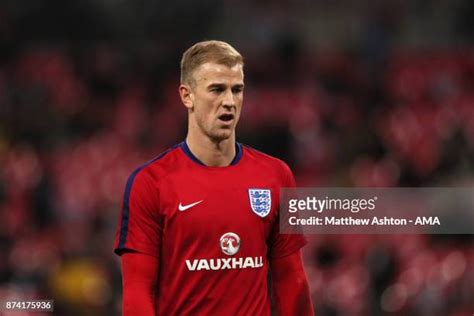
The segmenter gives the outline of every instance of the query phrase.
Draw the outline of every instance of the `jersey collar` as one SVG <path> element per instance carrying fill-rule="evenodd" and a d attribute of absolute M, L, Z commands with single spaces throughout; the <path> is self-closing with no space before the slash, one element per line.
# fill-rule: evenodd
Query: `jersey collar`
<path fill-rule="evenodd" d="M 185 154 L 194 162 L 203 166 L 207 166 L 202 162 L 192 153 L 187 144 L 185 140 L 179 144 L 179 145 Z M 242 145 L 236 141 L 235 145 L 236 149 L 236 154 L 232 161 L 231 160 L 230 166 L 236 165 L 240 160 L 243 154 L 243 152 Z"/>

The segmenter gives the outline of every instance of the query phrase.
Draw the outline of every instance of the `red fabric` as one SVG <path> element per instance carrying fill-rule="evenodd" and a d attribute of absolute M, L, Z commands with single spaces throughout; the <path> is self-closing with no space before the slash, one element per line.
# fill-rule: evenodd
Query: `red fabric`
<path fill-rule="evenodd" d="M 127 251 L 139 252 L 159 259 L 160 265 L 156 313 L 160 315 L 234 315 L 238 313 L 245 315 L 270 315 L 270 298 L 268 294 L 268 270 L 272 260 L 290 255 L 305 245 L 306 241 L 302 235 L 282 235 L 278 231 L 280 188 L 295 186 L 290 169 L 281 161 L 247 147 L 241 149 L 241 159 L 234 164 L 226 167 L 206 167 L 190 157 L 186 148 L 181 145 L 138 169 L 132 175 L 127 184 L 123 210 L 115 244 L 116 251 L 119 255 Z M 259 199 L 262 204 L 258 204 L 254 199 Z M 254 191 L 260 191 L 258 198 Z M 265 202 L 267 206 L 259 209 Z"/>
<path fill-rule="evenodd" d="M 121 256 L 122 268 L 123 300 L 123 316 L 134 316 L 132 315 L 148 316 L 155 315 L 155 307 L 157 291 L 157 282 L 159 267 L 159 262 L 156 257 L 135 252 L 126 252 Z"/>
<path fill-rule="evenodd" d="M 271 263 L 271 271 L 273 292 L 274 298 L 278 313 L 281 316 L 292 316 L 296 315 L 300 316 L 309 316 L 314 315 L 313 308 L 310 296 L 309 288 L 301 257 L 301 251 L 297 251 L 292 254 L 285 257 L 273 259 Z"/>

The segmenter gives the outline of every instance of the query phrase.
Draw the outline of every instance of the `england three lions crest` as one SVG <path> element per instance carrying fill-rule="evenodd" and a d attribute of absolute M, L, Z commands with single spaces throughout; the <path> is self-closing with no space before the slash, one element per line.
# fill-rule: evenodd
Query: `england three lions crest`
<path fill-rule="evenodd" d="M 270 213 L 271 207 L 271 189 L 249 189 L 249 198 L 252 211 L 256 214 L 261 217 L 266 217 Z"/>

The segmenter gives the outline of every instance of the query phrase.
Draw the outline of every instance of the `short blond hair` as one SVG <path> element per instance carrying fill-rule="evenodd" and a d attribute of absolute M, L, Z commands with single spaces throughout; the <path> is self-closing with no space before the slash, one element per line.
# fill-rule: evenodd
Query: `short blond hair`
<path fill-rule="evenodd" d="M 181 84 L 185 84 L 194 85 L 195 81 L 193 77 L 193 73 L 199 66 L 208 62 L 212 62 L 232 67 L 237 64 L 244 65 L 243 57 L 236 49 L 226 42 L 214 40 L 209 40 L 196 43 L 184 52 L 181 61 Z"/>

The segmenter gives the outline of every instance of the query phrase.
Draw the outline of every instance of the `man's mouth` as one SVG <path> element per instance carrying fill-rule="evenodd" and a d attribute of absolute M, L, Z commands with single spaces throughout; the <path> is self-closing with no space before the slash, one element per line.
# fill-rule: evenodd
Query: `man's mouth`
<path fill-rule="evenodd" d="M 226 122 L 232 121 L 234 118 L 234 114 L 223 114 L 218 117 L 219 119 L 220 120 Z"/>

